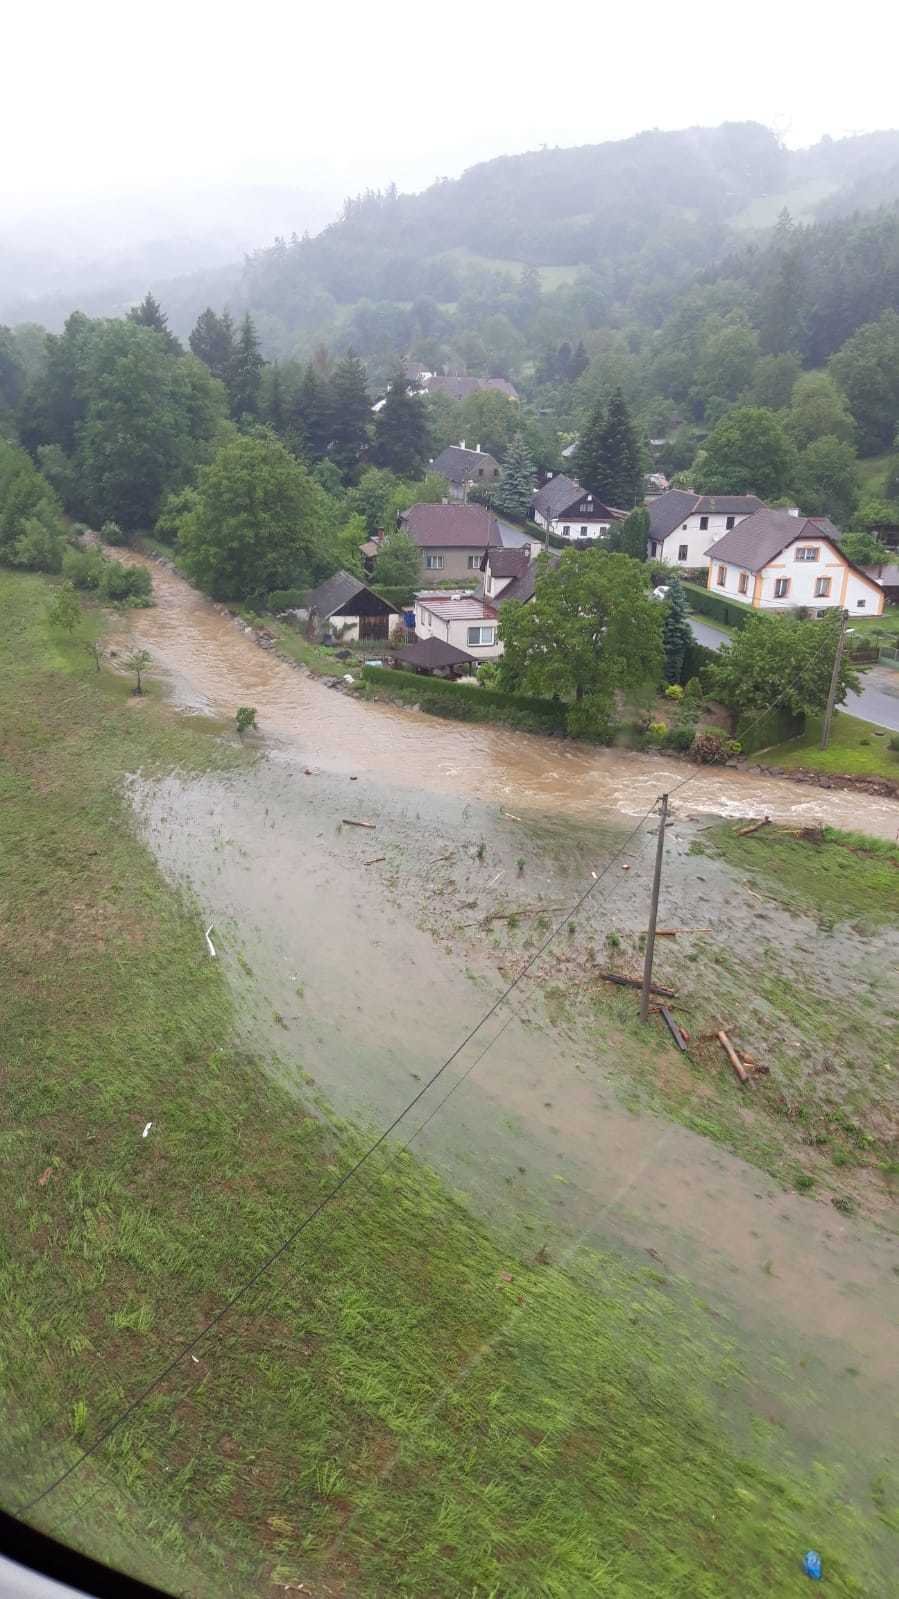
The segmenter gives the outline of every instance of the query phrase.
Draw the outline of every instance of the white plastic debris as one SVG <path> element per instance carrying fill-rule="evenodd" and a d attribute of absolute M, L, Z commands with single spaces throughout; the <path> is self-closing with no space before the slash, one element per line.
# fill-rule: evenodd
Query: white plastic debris
<path fill-rule="evenodd" d="M 213 930 L 214 924 L 210 924 L 205 933 L 206 941 L 211 958 L 216 958 L 216 951 L 211 939 L 210 935 Z"/>
<path fill-rule="evenodd" d="M 343 681 L 349 684 L 354 684 L 354 678 L 352 674 L 346 673 L 343 677 Z"/>
<path fill-rule="evenodd" d="M 141 1136 L 145 1139 L 148 1135 L 152 1128 L 154 1124 L 152 1121 L 148 1121 L 144 1128 Z"/>

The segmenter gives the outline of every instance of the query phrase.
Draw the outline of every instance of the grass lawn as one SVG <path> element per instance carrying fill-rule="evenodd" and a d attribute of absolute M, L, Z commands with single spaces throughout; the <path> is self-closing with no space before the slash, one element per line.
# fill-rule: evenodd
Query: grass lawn
<path fill-rule="evenodd" d="M 792 836 L 788 830 L 771 826 L 744 837 L 729 824 L 706 831 L 705 838 L 730 864 L 760 875 L 770 893 L 787 905 L 837 921 L 864 918 L 867 922 L 884 923 L 899 918 L 899 846 L 879 839 L 825 827 L 821 845 Z"/>
<path fill-rule="evenodd" d="M 227 1319 L 32 1517 L 41 1525 L 178 1593 L 264 1594 L 305 1582 L 316 1595 L 584 1599 L 716 1599 L 737 1584 L 744 1599 L 805 1595 L 801 1551 L 821 1547 L 834 1594 L 869 1597 L 881 1589 L 868 1564 L 870 1502 L 860 1511 L 826 1472 L 792 1467 L 761 1418 L 739 1449 L 721 1414 L 739 1384 L 739 1353 L 722 1346 L 711 1316 L 652 1269 L 579 1253 L 576 1268 L 514 1258 L 410 1156 L 375 1159 Z M 0 573 L 0 903 L 4 1192 L 0 1287 L 3 1382 L 0 1496 L 14 1510 L 40 1491 L 168 1361 L 325 1193 L 361 1147 L 357 1131 L 326 1125 L 232 1044 L 232 1002 L 218 963 L 207 958 L 200 909 L 166 883 L 134 831 L 121 783 L 136 768 L 198 770 L 248 759 L 205 719 L 177 718 L 153 697 L 133 700 L 123 679 L 95 671 L 83 643 L 47 631 L 43 579 Z"/>
<path fill-rule="evenodd" d="M 889 746 L 893 733 L 842 712 L 835 712 L 828 749 L 820 750 L 821 717 L 809 717 L 805 733 L 801 737 L 757 753 L 756 759 L 761 759 L 765 765 L 776 765 L 789 769 L 801 768 L 839 775 L 887 777 L 899 781 L 899 751 L 891 750 Z"/>

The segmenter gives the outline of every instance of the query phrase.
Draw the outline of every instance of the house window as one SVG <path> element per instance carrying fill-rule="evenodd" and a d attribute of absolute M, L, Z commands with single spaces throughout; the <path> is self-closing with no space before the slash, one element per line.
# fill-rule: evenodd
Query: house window
<path fill-rule="evenodd" d="M 726 530 L 732 530 L 735 525 L 736 520 L 735 516 L 731 515 L 726 517 Z"/>
<path fill-rule="evenodd" d="M 815 546 L 802 546 L 796 548 L 795 555 L 795 560 L 817 562 L 819 558 L 820 548 Z"/>
<path fill-rule="evenodd" d="M 700 530 L 704 531 L 708 529 L 709 522 L 709 518 L 706 514 L 700 517 L 699 524 Z"/>
<path fill-rule="evenodd" d="M 562 531 L 563 537 L 570 537 L 571 530 L 570 525 L 565 524 L 567 525 L 563 525 Z"/>
<path fill-rule="evenodd" d="M 650 540 L 650 553 L 651 557 L 655 557 L 657 555 L 658 547 L 658 542 L 655 540 Z"/>
<path fill-rule="evenodd" d="M 496 629 L 492 626 L 470 626 L 467 630 L 467 642 L 469 646 L 488 646 L 495 644 Z"/>
<path fill-rule="evenodd" d="M 816 579 L 814 591 L 815 597 L 828 597 L 831 592 L 831 578 L 828 576 L 823 576 Z"/>
<path fill-rule="evenodd" d="M 430 553 L 425 556 L 425 567 L 429 570 L 440 570 L 444 568 L 445 564 L 445 558 L 443 554 Z"/>
<path fill-rule="evenodd" d="M 478 471 L 478 478 L 482 479 L 484 474 L 483 472 L 483 468 L 479 468 Z"/>
<path fill-rule="evenodd" d="M 741 572 L 738 581 L 738 590 L 740 594 L 746 594 L 748 590 L 749 573 L 745 572 Z"/>
<path fill-rule="evenodd" d="M 722 564 L 718 566 L 717 573 L 717 584 L 721 587 L 725 587 L 726 581 L 726 566 Z"/>
<path fill-rule="evenodd" d="M 467 556 L 467 566 L 469 570 L 479 570 L 482 557 L 478 554 L 477 554 Z"/>
<path fill-rule="evenodd" d="M 787 596 L 789 592 L 790 580 L 787 578 L 776 578 L 774 584 L 774 598 L 783 598 Z"/>
<path fill-rule="evenodd" d="M 866 608 L 866 602 L 867 604 L 865 597 L 857 600 L 856 604 L 858 608 Z"/>
<path fill-rule="evenodd" d="M 580 535 L 582 538 L 587 536 L 588 532 L 588 525 L 581 525 L 580 530 Z"/>
<path fill-rule="evenodd" d="M 688 544 L 680 544 L 678 548 L 678 561 L 686 561 L 688 557 Z"/>

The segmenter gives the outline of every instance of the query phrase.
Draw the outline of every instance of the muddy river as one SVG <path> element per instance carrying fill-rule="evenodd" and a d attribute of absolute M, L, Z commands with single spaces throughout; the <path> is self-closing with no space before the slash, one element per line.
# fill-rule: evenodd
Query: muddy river
<path fill-rule="evenodd" d="M 256 706 L 261 730 L 268 740 L 284 744 L 322 768 L 339 773 L 363 772 L 412 789 L 464 793 L 491 801 L 585 819 L 642 814 L 661 790 L 689 782 L 677 804 L 701 815 L 769 815 L 778 820 L 818 818 L 833 825 L 895 839 L 899 830 L 899 805 L 895 801 L 837 791 L 826 791 L 733 770 L 706 771 L 660 757 L 600 749 L 484 725 L 451 723 L 404 707 L 359 702 L 328 687 L 255 644 L 222 608 L 206 600 L 179 577 L 155 563 L 151 563 L 157 604 L 152 609 L 128 613 L 127 628 L 152 654 L 155 667 L 164 674 L 177 705 L 230 718 L 239 704 Z"/>

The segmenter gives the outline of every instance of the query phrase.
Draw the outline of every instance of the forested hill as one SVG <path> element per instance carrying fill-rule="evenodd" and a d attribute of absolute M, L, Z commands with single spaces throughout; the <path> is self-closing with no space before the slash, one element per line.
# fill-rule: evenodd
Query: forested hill
<path fill-rule="evenodd" d="M 340 219 L 313 238 L 294 239 L 255 253 L 247 262 L 236 307 L 259 315 L 271 353 L 308 353 L 302 335 L 346 335 L 365 355 L 377 357 L 383 344 L 400 344 L 412 310 L 411 336 L 432 334 L 460 307 L 495 298 L 503 275 L 518 281 L 527 266 L 537 268 L 543 291 L 569 290 L 577 283 L 582 300 L 590 294 L 590 326 L 628 314 L 643 323 L 658 324 L 699 270 L 716 271 L 737 253 L 762 245 L 784 209 L 796 224 L 840 216 L 899 199 L 899 133 L 889 132 L 821 143 L 807 151 L 788 151 L 771 131 L 755 123 L 673 132 L 646 132 L 628 140 L 570 149 L 548 149 L 478 164 L 456 180 L 441 180 L 419 195 L 400 195 L 392 188 L 348 201 Z"/>

